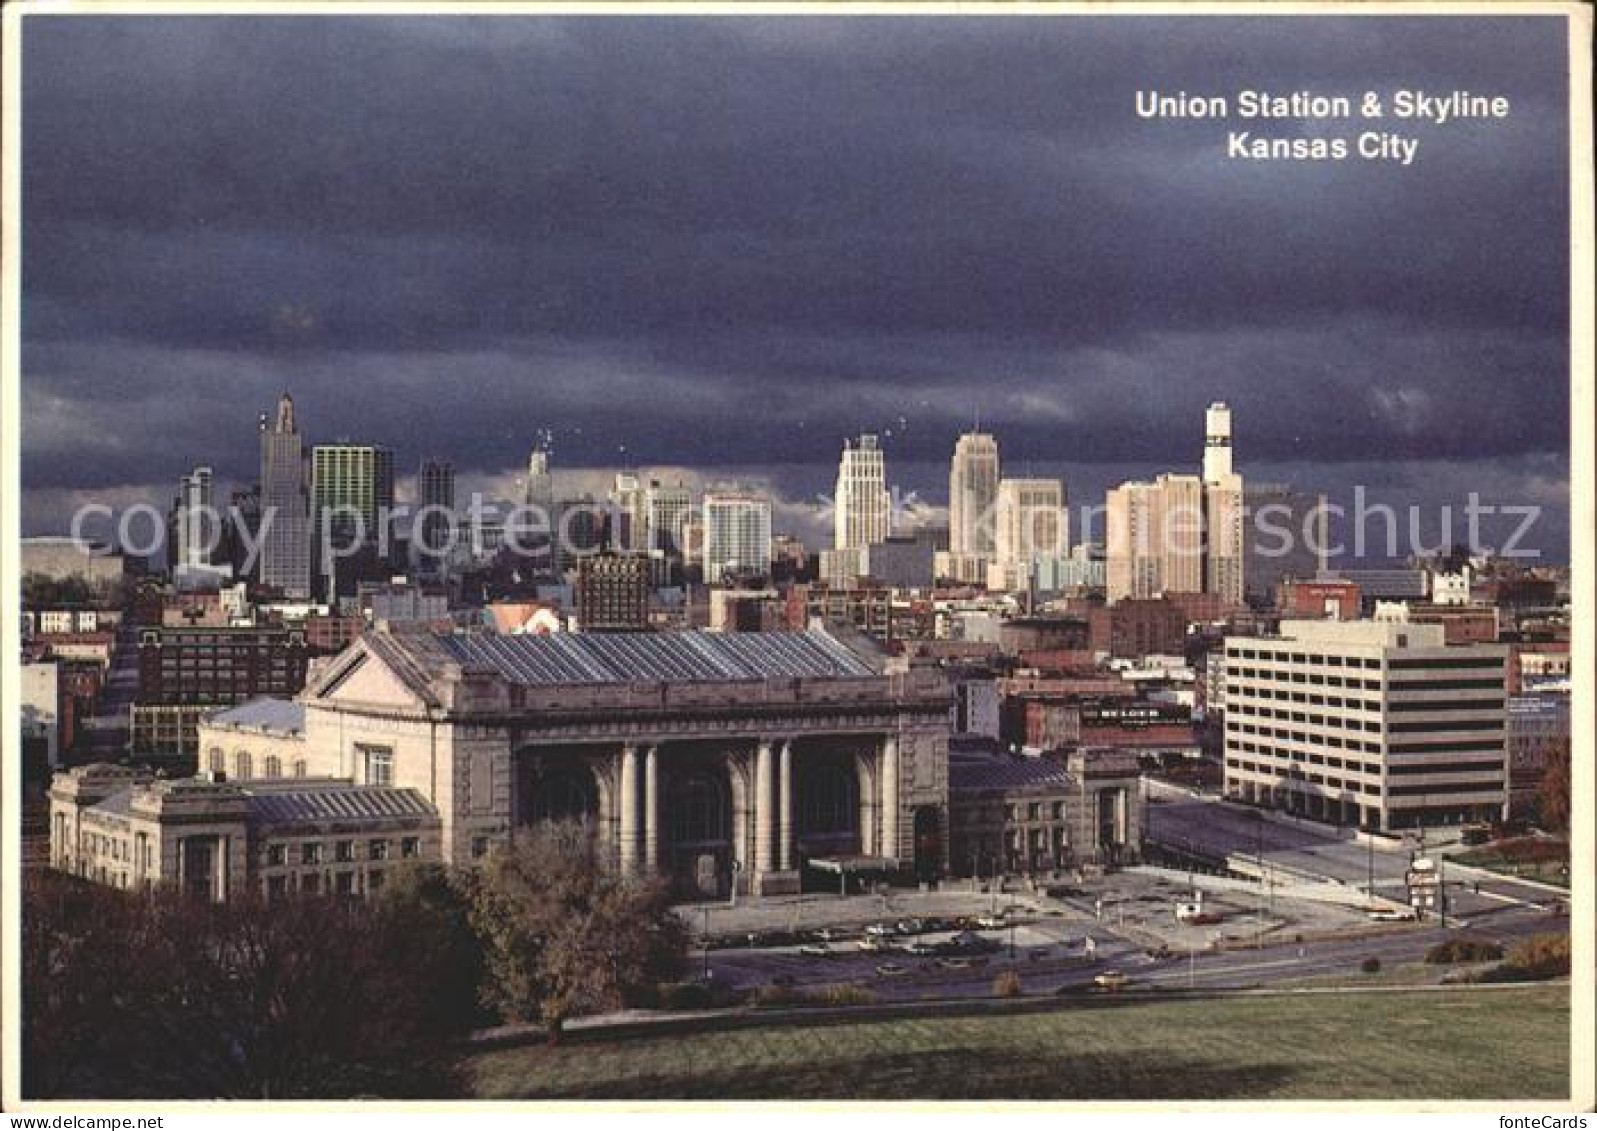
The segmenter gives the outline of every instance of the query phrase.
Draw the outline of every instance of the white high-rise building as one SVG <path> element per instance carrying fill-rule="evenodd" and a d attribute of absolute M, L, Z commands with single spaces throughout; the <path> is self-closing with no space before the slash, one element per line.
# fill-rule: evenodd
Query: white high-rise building
<path fill-rule="evenodd" d="M 1000 474 L 998 447 L 994 436 L 974 430 L 961 435 L 956 442 L 950 470 L 949 510 L 949 564 L 951 576 L 960 581 L 984 580 L 986 567 L 997 551 L 994 524 Z"/>
<path fill-rule="evenodd" d="M 175 530 L 176 542 L 172 558 L 174 575 L 211 570 L 211 556 L 218 536 L 218 516 L 214 507 L 214 479 L 212 467 L 198 466 L 181 479 L 175 511 Z"/>
<path fill-rule="evenodd" d="M 259 584 L 277 591 L 290 600 L 305 600 L 311 597 L 312 533 L 304 447 L 296 423 L 292 399 L 285 390 L 270 423 L 264 413 L 260 419 L 261 449 L 261 472 L 260 489 L 261 523 Z"/>
<path fill-rule="evenodd" d="M 530 452 L 523 500 L 527 505 L 541 507 L 548 511 L 553 507 L 554 497 L 548 452 L 541 447 Z"/>
<path fill-rule="evenodd" d="M 1244 489 L 1242 477 L 1234 471 L 1232 461 L 1232 426 L 1230 408 L 1221 401 L 1208 406 L 1206 414 L 1206 436 L 1203 461 L 1204 500 L 1206 545 L 1204 591 L 1221 595 L 1228 603 L 1240 605 L 1245 597 L 1245 565 L 1246 557 Z"/>
<path fill-rule="evenodd" d="M 749 492 L 724 490 L 707 492 L 702 503 L 703 545 L 703 573 L 706 584 L 717 584 L 725 578 L 740 575 L 769 576 L 771 564 L 771 506 L 768 500 Z"/>
<path fill-rule="evenodd" d="M 664 484 L 656 479 L 650 479 L 644 494 L 644 510 L 648 520 L 648 553 L 656 559 L 681 559 L 685 557 L 684 538 L 681 531 L 693 517 L 693 490 L 679 482 Z"/>
<path fill-rule="evenodd" d="M 646 487 L 636 474 L 620 472 L 615 475 L 609 501 L 615 506 L 610 540 L 612 548 L 624 552 L 640 552 L 646 549 L 648 543 Z"/>
<path fill-rule="evenodd" d="M 989 589 L 1018 590 L 1029 588 L 1035 567 L 1043 558 L 1062 559 L 1068 556 L 1068 516 L 1065 506 L 1065 485 L 1058 479 L 1034 478 L 1002 479 L 998 485 L 994 524 L 994 555 L 987 571 L 987 585 Z"/>
<path fill-rule="evenodd" d="M 861 576 L 865 570 L 868 546 L 886 541 L 891 532 L 891 500 L 886 481 L 884 458 L 875 434 L 860 435 L 857 442 L 845 441 L 834 496 L 834 544 L 837 582 Z"/>

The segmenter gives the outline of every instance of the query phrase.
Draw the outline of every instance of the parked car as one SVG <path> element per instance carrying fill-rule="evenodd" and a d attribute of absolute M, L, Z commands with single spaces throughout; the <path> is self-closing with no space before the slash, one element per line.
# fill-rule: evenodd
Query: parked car
<path fill-rule="evenodd" d="M 858 942 L 858 950 L 865 952 L 883 952 L 891 949 L 881 936 L 868 934 Z"/>
<path fill-rule="evenodd" d="M 898 933 L 897 928 L 890 924 L 882 923 L 869 924 L 865 929 L 866 937 L 883 938 L 888 938 Z"/>
<path fill-rule="evenodd" d="M 928 956 L 936 953 L 936 947 L 932 944 L 922 941 L 917 940 L 906 945 L 904 949 L 907 954 L 918 956 Z"/>
<path fill-rule="evenodd" d="M 877 974 L 883 976 L 900 976 L 907 972 L 905 968 L 899 965 L 891 963 L 884 963 L 876 967 Z"/>
<path fill-rule="evenodd" d="M 1384 922 L 1413 921 L 1416 917 L 1414 911 L 1404 908 L 1397 909 L 1375 909 L 1367 912 L 1367 916 L 1370 920 Z"/>
<path fill-rule="evenodd" d="M 804 956 L 815 957 L 829 957 L 834 953 L 830 945 L 824 942 L 805 944 L 799 948 L 799 953 Z"/>
<path fill-rule="evenodd" d="M 1131 979 L 1122 972 L 1115 970 L 1106 970 L 1099 973 L 1094 977 L 1093 982 L 1096 987 L 1113 992 L 1121 989 L 1130 984 Z"/>
<path fill-rule="evenodd" d="M 1002 929 L 1008 925 L 1003 912 L 981 915 L 976 920 L 976 926 L 985 929 Z"/>

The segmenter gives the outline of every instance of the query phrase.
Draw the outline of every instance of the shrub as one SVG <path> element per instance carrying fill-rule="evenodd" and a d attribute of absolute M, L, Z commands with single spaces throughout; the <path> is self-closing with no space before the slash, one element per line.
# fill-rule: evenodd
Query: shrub
<path fill-rule="evenodd" d="M 804 995 L 791 986 L 769 984 L 755 988 L 752 997 L 753 1004 L 760 1007 L 782 1007 L 806 1004 L 806 999 Z"/>
<path fill-rule="evenodd" d="M 1453 964 L 1502 960 L 1504 953 L 1500 945 L 1490 940 L 1467 938 L 1457 938 L 1441 942 L 1433 946 L 1427 951 L 1424 961 L 1429 964 Z"/>
<path fill-rule="evenodd" d="M 1361 964 L 1361 971 L 1367 974 L 1375 974 L 1379 972 L 1382 967 L 1381 961 L 1378 957 L 1370 956 L 1364 959 Z"/>
<path fill-rule="evenodd" d="M 839 1007 L 868 1005 L 876 1003 L 879 999 L 874 992 L 864 987 L 846 984 L 837 984 L 821 987 L 814 993 L 814 999 L 820 1004 Z"/>
<path fill-rule="evenodd" d="M 992 989 L 994 996 L 1002 998 L 1012 998 L 1022 996 L 1024 989 L 1022 980 L 1018 972 L 1011 970 L 1005 970 L 998 974 L 994 981 Z"/>
<path fill-rule="evenodd" d="M 1525 980 L 1544 980 L 1565 976 L 1570 973 L 1570 935 L 1560 933 L 1535 935 L 1517 944 L 1510 950 L 1505 965 L 1524 972 Z"/>
<path fill-rule="evenodd" d="M 712 1005 L 711 995 L 708 989 L 700 983 L 667 983 L 659 985 L 656 999 L 659 1009 L 671 1011 L 687 1011 L 707 1009 Z"/>

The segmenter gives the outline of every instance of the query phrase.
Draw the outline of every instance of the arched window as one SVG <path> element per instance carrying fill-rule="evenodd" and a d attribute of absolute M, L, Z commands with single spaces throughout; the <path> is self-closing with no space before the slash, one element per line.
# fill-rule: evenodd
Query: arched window
<path fill-rule="evenodd" d="M 208 770 L 215 772 L 225 772 L 225 756 L 223 750 L 218 747 L 212 747 L 208 754 Z"/>
<path fill-rule="evenodd" d="M 534 784 L 533 819 L 541 821 L 587 821 L 595 818 L 598 810 L 597 793 L 591 772 L 584 767 L 557 767 L 539 775 Z"/>
<path fill-rule="evenodd" d="M 808 768 L 802 777 L 800 793 L 800 826 L 803 831 L 816 834 L 852 832 L 858 823 L 858 793 L 855 775 L 841 766 L 822 764 Z"/>
<path fill-rule="evenodd" d="M 264 765 L 264 776 L 269 779 L 275 779 L 281 777 L 281 762 L 280 758 L 274 755 L 269 755 L 265 758 Z"/>
<path fill-rule="evenodd" d="M 671 790 L 668 808 L 672 841 L 679 844 L 711 843 L 724 842 L 728 839 L 728 803 L 723 782 L 710 773 L 700 771 L 680 779 Z"/>
<path fill-rule="evenodd" d="M 235 756 L 235 777 L 240 780 L 250 780 L 253 775 L 252 759 L 249 753 L 245 751 L 238 751 Z"/>

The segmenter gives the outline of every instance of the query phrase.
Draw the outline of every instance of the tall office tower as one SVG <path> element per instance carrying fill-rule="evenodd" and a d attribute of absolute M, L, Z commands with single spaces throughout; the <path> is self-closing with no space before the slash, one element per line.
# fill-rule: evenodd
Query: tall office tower
<path fill-rule="evenodd" d="M 994 519 L 995 553 L 987 571 L 987 586 L 994 589 L 1017 590 L 1028 588 L 1032 580 L 1035 566 L 1041 560 L 1068 557 L 1068 515 L 1065 509 L 1065 485 L 1058 479 L 1032 478 L 1002 479 L 998 485 Z"/>
<path fill-rule="evenodd" d="M 891 499 L 887 489 L 883 455 L 875 435 L 862 433 L 856 444 L 845 440 L 834 496 L 834 545 L 837 577 L 828 580 L 845 580 L 863 575 L 868 547 L 886 540 L 891 533 Z"/>
<path fill-rule="evenodd" d="M 393 549 L 383 524 L 389 521 L 394 505 L 394 474 L 393 451 L 381 446 L 338 443 L 312 447 L 312 495 L 317 529 L 324 558 L 321 564 L 329 596 L 349 596 L 359 580 L 380 580 L 389 573 Z"/>
<path fill-rule="evenodd" d="M 1194 593 L 1204 591 L 1203 525 L 1204 488 L 1199 476 L 1162 474 L 1152 482 L 1126 482 L 1108 492 L 1106 511 L 1106 595 L 1111 604 L 1127 597 L 1146 598 L 1168 593 Z"/>
<path fill-rule="evenodd" d="M 516 528 L 514 542 L 522 551 L 530 569 L 545 577 L 558 576 L 561 564 L 558 533 L 559 517 L 556 506 L 548 450 L 538 446 L 529 453 L 522 503 L 530 512 L 518 516 L 513 524 Z"/>
<path fill-rule="evenodd" d="M 652 562 L 653 581 L 657 585 L 666 585 L 680 580 L 681 568 L 687 556 L 683 536 L 684 527 L 694 516 L 694 504 L 691 490 L 679 481 L 673 485 L 666 485 L 651 479 L 645 493 L 645 505 L 647 540 L 646 547 Z"/>
<path fill-rule="evenodd" d="M 1421 826 L 1500 820 L 1506 816 L 1509 799 L 1505 724 L 1506 646 L 1445 644 L 1444 626 L 1374 621 L 1281 621 L 1279 635 L 1226 637 L 1223 674 L 1225 712 L 1224 777 L 1226 796 L 1336 823 L 1390 831 Z M 1291 699 L 1292 711 L 1270 706 Z"/>
<path fill-rule="evenodd" d="M 552 507 L 554 499 L 552 481 L 549 466 L 548 452 L 542 448 L 534 450 L 530 453 L 523 501 L 530 506 L 540 506 L 546 509 Z"/>
<path fill-rule="evenodd" d="M 258 576 L 261 586 L 276 590 L 288 599 L 303 600 L 311 597 L 312 539 L 304 449 L 296 423 L 292 399 L 285 390 L 269 423 L 265 413 L 260 417 L 261 451 L 260 505 L 262 530 Z"/>
<path fill-rule="evenodd" d="M 996 552 L 994 524 L 1000 474 L 998 447 L 994 437 L 981 431 L 961 434 L 956 442 L 950 470 L 949 510 L 950 520 L 949 538 L 950 570 L 956 580 L 969 582 L 984 580 L 986 566 Z"/>
<path fill-rule="evenodd" d="M 614 509 L 610 533 L 611 548 L 621 552 L 640 552 L 646 548 L 648 536 L 646 490 L 638 476 L 630 473 L 616 473 L 610 497 Z"/>
<path fill-rule="evenodd" d="M 1219 595 L 1230 604 L 1241 605 L 1245 596 L 1245 522 L 1243 479 L 1233 470 L 1231 409 L 1220 401 L 1208 406 L 1206 414 L 1206 436 L 1203 461 L 1205 539 L 1205 591 Z"/>
<path fill-rule="evenodd" d="M 171 552 L 173 577 L 209 570 L 220 538 L 219 516 L 215 508 L 213 469 L 207 466 L 198 466 L 182 478 L 174 508 L 173 534 L 176 540 Z"/>
<path fill-rule="evenodd" d="M 385 512 L 391 512 L 394 504 L 394 459 L 392 450 L 381 446 L 339 443 L 313 446 L 312 452 L 312 482 L 313 496 L 318 516 L 326 516 L 336 523 L 354 526 L 357 517 L 367 539 L 375 541 L 379 524 Z M 335 510 L 339 512 L 328 516 L 327 512 Z"/>
<path fill-rule="evenodd" d="M 418 565 L 427 573 L 436 576 L 448 575 L 449 549 L 454 539 L 455 473 L 452 463 L 446 460 L 426 459 L 421 464 L 418 476 L 418 502 L 421 520 L 416 531 L 418 542 L 415 548 Z"/>
<path fill-rule="evenodd" d="M 768 576 L 771 568 L 771 506 L 769 501 L 749 492 L 737 491 L 714 491 L 706 493 L 702 506 L 703 542 L 703 571 L 705 584 L 716 584 L 725 579 L 743 576 Z"/>

